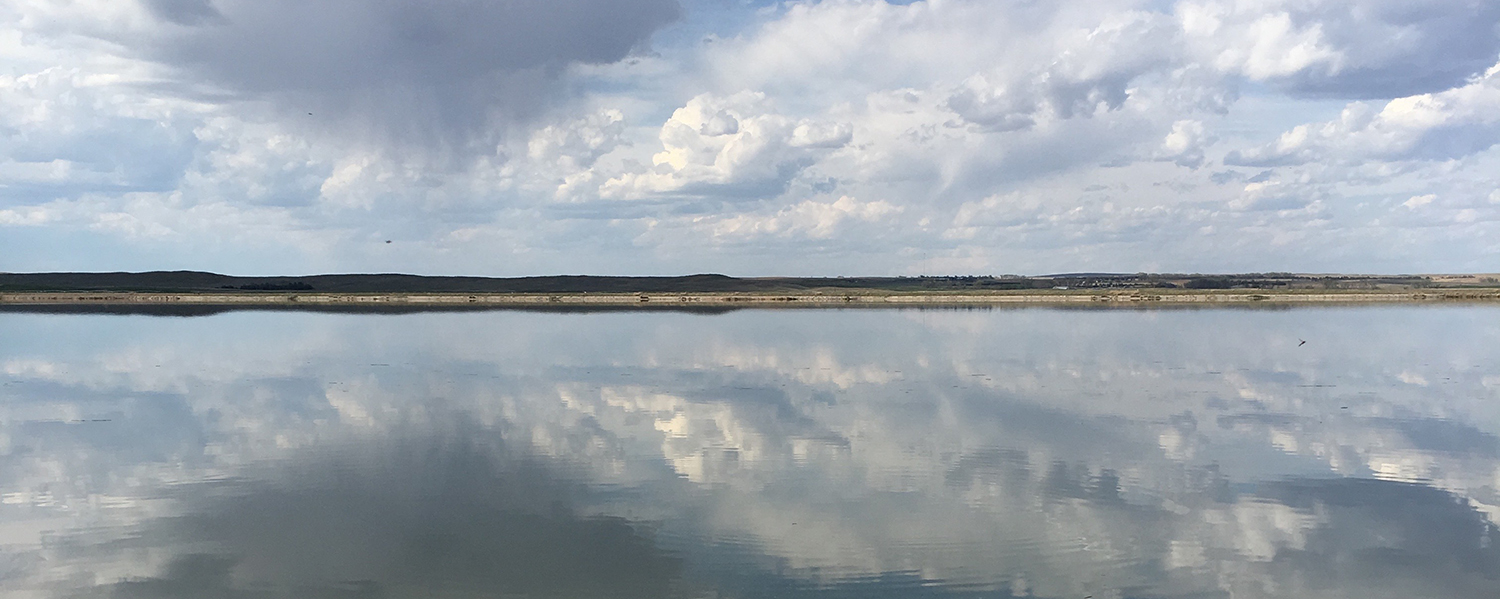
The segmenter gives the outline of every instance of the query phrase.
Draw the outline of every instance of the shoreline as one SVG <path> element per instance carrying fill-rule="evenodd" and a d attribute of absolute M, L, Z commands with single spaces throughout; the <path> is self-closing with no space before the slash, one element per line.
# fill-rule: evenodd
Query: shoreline
<path fill-rule="evenodd" d="M 329 293 L 310 292 L 226 293 L 97 292 L 0 292 L 0 306 L 87 306 L 360 307 L 533 307 L 537 306 L 768 307 L 812 306 L 819 307 L 1046 305 L 1134 306 L 1153 305 L 1240 305 L 1259 304 L 1296 305 L 1340 303 L 1500 303 L 1500 288 L 1469 289 L 1437 288 L 1420 290 L 1282 290 L 1248 289 L 1197 291 L 1160 289 L 1038 292 L 910 293 L 849 293 L 827 292 L 766 293 Z"/>

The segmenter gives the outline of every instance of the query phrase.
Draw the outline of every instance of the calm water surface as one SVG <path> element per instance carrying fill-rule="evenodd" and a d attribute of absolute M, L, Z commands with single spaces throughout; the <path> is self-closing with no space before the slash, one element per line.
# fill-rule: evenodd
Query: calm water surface
<path fill-rule="evenodd" d="M 1288 310 L 937 310 L 558 313 L 492 312 L 393 315 L 239 312 L 197 317 L 0 313 L 0 597 L 230 598 L 593 597 L 1500 598 L 1500 310 L 1493 307 L 1363 307 Z"/>

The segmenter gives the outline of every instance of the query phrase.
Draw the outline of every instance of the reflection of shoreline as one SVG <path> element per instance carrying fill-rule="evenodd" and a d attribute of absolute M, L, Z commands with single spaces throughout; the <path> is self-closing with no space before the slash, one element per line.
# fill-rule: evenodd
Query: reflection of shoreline
<path fill-rule="evenodd" d="M 1223 290 L 1154 290 L 1113 291 L 870 293 L 571 293 L 545 294 L 515 293 L 319 293 L 315 292 L 231 293 L 72 292 L 0 293 L 0 306 L 205 306 L 364 309 L 502 308 L 513 307 L 560 308 L 629 307 L 707 309 L 800 306 L 818 307 L 985 306 L 1037 305 L 1108 307 L 1132 307 L 1166 305 L 1278 305 L 1408 303 L 1438 304 L 1500 302 L 1500 290 L 1489 289 L 1373 290 L 1300 291 L 1249 289 Z"/>

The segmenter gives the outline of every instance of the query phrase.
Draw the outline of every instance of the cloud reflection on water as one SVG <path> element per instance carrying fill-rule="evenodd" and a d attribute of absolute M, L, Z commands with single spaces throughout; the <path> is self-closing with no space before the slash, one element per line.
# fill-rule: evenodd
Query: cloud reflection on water
<path fill-rule="evenodd" d="M 52 521 L 36 542 L 1 540 L 12 588 L 155 597 L 286 593 L 393 597 L 431 589 L 528 596 L 718 596 L 1491 597 L 1500 589 L 1500 564 L 1492 543 L 1500 477 L 1493 373 L 1500 332 L 1490 308 L 1424 308 L 1261 311 L 1079 312 L 1075 311 L 747 312 L 722 315 L 485 313 L 395 316 L 238 313 L 199 319 L 2 315 L 25 342 L 0 348 L 4 398 L 1 525 Z"/>
<path fill-rule="evenodd" d="M 83 561 L 92 553 L 156 547 L 202 549 L 172 555 L 162 574 L 112 583 L 81 593 L 117 597 L 402 597 L 407 596 L 666 597 L 679 571 L 679 560 L 665 554 L 623 519 L 579 514 L 572 505 L 573 483 L 555 478 L 543 458 L 513 454 L 497 436 L 461 420 L 439 429 L 321 447 L 279 467 L 240 480 L 196 484 L 192 494 L 184 494 L 183 514 L 146 522 L 133 534 L 99 546 L 81 543 L 72 548 Z"/>

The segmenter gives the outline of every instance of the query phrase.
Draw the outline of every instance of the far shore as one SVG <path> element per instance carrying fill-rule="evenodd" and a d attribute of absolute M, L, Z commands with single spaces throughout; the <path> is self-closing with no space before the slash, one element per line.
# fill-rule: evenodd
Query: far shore
<path fill-rule="evenodd" d="M 1446 289 L 1412 290 L 1299 290 L 1271 289 L 1195 290 L 1069 290 L 905 293 L 897 292 L 693 293 L 338 293 L 316 292 L 1 292 L 0 306 L 127 306 L 131 305 L 321 307 L 527 307 L 531 306 L 752 307 L 825 307 L 1038 305 L 1111 306 L 1246 304 L 1411 303 L 1500 302 L 1500 289 Z"/>

